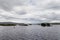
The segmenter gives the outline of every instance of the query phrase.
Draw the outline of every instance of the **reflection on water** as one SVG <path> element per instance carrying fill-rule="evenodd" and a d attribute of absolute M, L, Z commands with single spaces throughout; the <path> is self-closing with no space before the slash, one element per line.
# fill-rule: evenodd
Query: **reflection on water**
<path fill-rule="evenodd" d="M 55 25 L 50 27 L 42 27 L 37 25 L 33 25 L 31 26 L 0 26 L 0 40 L 60 40 L 60 25 L 56 25 L 58 26 Z"/>

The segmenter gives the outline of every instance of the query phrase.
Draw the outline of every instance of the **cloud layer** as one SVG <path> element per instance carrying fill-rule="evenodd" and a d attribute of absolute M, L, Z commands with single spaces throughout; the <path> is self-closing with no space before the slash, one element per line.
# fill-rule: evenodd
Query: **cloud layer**
<path fill-rule="evenodd" d="M 19 22 L 28 23 L 34 23 L 47 22 L 53 20 L 60 20 L 60 0 L 0 0 L 0 21 L 8 21 L 17 22 L 21 23 Z"/>

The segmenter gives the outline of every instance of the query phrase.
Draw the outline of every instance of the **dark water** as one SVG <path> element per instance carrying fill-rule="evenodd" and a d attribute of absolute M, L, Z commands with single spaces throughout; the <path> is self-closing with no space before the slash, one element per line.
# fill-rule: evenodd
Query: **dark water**
<path fill-rule="evenodd" d="M 0 26 L 0 40 L 60 40 L 60 25 L 56 25 L 49 27 L 43 27 L 35 25 L 31 25 L 33 26 L 14 26 L 16 27 L 12 26 Z"/>

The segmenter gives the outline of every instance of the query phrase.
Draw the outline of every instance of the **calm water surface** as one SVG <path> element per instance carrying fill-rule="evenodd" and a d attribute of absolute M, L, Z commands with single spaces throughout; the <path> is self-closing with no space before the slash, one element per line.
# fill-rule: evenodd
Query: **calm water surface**
<path fill-rule="evenodd" d="M 0 26 L 0 40 L 60 40 L 60 25 L 56 25 L 49 27 L 42 27 L 37 25 L 33 25 L 31 26 Z"/>

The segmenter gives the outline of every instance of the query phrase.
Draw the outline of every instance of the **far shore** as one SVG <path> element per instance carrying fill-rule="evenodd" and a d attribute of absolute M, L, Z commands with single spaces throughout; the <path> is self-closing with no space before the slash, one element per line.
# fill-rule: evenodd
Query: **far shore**
<path fill-rule="evenodd" d="M 31 24 L 33 23 L 21 23 L 9 22 L 0 22 L 0 26 L 17 26 L 15 25 L 23 26 L 34 25 L 41 25 L 41 23 Z M 56 25 L 60 25 L 60 23 L 50 23 L 48 24 Z M 45 22 L 45 24 L 46 24 L 46 23 Z"/>

